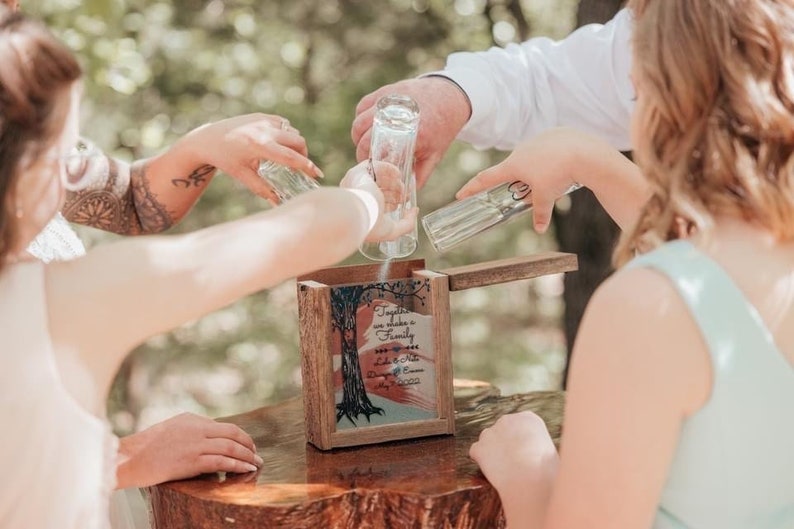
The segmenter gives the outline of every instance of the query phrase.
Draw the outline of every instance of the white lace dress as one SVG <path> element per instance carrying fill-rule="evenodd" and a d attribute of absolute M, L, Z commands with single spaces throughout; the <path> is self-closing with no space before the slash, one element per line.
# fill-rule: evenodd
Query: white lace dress
<path fill-rule="evenodd" d="M 30 245 L 26 251 L 43 262 L 70 260 L 83 255 L 87 252 L 80 239 L 62 215 L 59 212 Z"/>
<path fill-rule="evenodd" d="M 59 212 L 53 219 L 29 246 L 27 252 L 44 262 L 69 260 L 85 255 L 86 250 L 82 242 L 63 216 Z M 112 492 L 110 507 L 111 528 L 116 529 L 148 529 L 149 525 L 141 511 L 146 511 L 145 503 L 138 488 Z M 112 459 L 115 466 L 115 452 Z"/>
<path fill-rule="evenodd" d="M 0 339 L 0 421 L 3 429 L 0 438 L 0 466 L 5 477 L 0 483 L 0 528 L 70 529 L 106 529 L 109 521 L 109 497 L 114 487 L 117 441 L 106 420 L 89 412 L 78 400 L 73 391 L 85 387 L 86 367 L 66 354 L 57 354 L 48 330 L 44 264 L 34 261 L 10 265 L 0 273 L 0 319 L 3 329 Z"/>

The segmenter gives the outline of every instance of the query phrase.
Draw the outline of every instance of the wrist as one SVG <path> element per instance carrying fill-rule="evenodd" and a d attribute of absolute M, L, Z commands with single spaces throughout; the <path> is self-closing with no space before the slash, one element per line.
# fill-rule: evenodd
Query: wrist
<path fill-rule="evenodd" d="M 213 165 L 207 161 L 208 145 L 213 138 L 205 138 L 212 123 L 207 123 L 192 130 L 177 140 L 164 154 L 181 165 L 188 167 L 192 170 L 203 165 Z"/>
<path fill-rule="evenodd" d="M 455 107 L 458 111 L 458 116 L 465 116 L 464 124 L 468 121 L 471 116 L 472 110 L 472 103 L 465 89 L 455 80 L 441 72 L 433 72 L 426 75 L 422 78 L 439 81 L 444 84 L 438 86 L 446 86 L 448 92 L 452 97 L 455 102 Z M 454 87 L 454 91 L 448 90 L 449 87 Z"/>
<path fill-rule="evenodd" d="M 445 74 L 444 71 L 427 73 L 419 78 L 433 84 L 435 90 L 447 104 L 445 105 L 448 110 L 444 117 L 455 129 L 458 133 L 468 123 L 472 115 L 473 107 L 466 89 L 454 79 Z"/>
<path fill-rule="evenodd" d="M 506 486 L 497 487 L 507 523 L 507 527 L 542 527 L 551 498 L 551 491 L 552 483 L 548 482 L 527 484 L 524 479 Z"/>
<path fill-rule="evenodd" d="M 120 438 L 116 463 L 116 489 L 121 489 L 135 487 L 143 487 L 157 482 L 154 477 L 150 475 L 147 480 L 141 470 L 141 455 L 144 451 L 150 431 L 148 429 L 137 433 Z"/>
<path fill-rule="evenodd" d="M 571 164 L 569 173 L 574 180 L 596 193 L 613 184 L 623 170 L 626 163 L 630 163 L 621 153 L 606 143 L 597 138 L 586 136 L 580 144 L 587 147 L 572 150 L 573 154 L 570 158 Z"/>
<path fill-rule="evenodd" d="M 479 135 L 479 131 L 493 119 L 493 115 L 497 108 L 497 102 L 495 97 L 496 89 L 494 85 L 494 80 L 488 78 L 475 68 L 459 64 L 452 58 L 458 54 L 453 53 L 448 59 L 446 69 L 428 74 L 441 79 L 445 79 L 448 84 L 455 87 L 457 92 L 454 97 L 462 97 L 465 107 L 462 126 L 459 132 L 460 138 L 467 142 L 480 143 Z"/>
<path fill-rule="evenodd" d="M 377 222 L 380 215 L 381 207 L 380 203 L 374 195 L 367 191 L 359 189 L 347 189 L 351 192 L 359 199 L 367 216 L 367 227 L 365 235 L 370 233 Z"/>
<path fill-rule="evenodd" d="M 131 435 L 119 439 L 119 443 L 118 452 L 116 460 L 116 489 L 123 489 L 135 486 L 136 479 L 134 473 L 133 454 L 137 451 L 135 435 Z"/>
<path fill-rule="evenodd" d="M 556 153 L 561 163 L 560 173 L 566 176 L 570 184 L 576 183 L 592 190 L 593 185 L 597 186 L 604 177 L 605 173 L 609 173 L 611 162 L 610 152 L 615 150 L 608 146 L 605 149 L 603 144 L 596 138 L 591 135 L 569 127 L 559 127 L 549 132 L 551 138 L 561 144 L 565 149 Z"/>

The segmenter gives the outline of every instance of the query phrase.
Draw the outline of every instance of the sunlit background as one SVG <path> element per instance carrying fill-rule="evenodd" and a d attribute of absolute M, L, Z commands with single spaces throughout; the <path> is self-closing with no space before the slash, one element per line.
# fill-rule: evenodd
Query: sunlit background
<path fill-rule="evenodd" d="M 356 103 L 363 95 L 384 84 L 441 68 L 446 54 L 458 50 L 478 50 L 537 34 L 560 37 L 573 28 L 576 0 L 533 0 L 520 3 L 478 0 L 236 0 L 177 0 L 169 3 L 137 0 L 22 0 L 23 10 L 42 16 L 77 53 L 86 69 L 83 134 L 125 160 L 156 154 L 197 125 L 243 113 L 262 112 L 284 115 L 306 136 L 312 159 L 326 172 L 328 184 L 335 184 L 355 161 L 349 131 Z M 121 370 L 110 401 L 110 415 L 119 433 L 134 431 L 184 410 L 221 417 L 300 395 L 297 313 L 294 281 L 246 299 L 166 335 L 155 337 L 135 351 Z M 490 381 L 506 393 L 560 387 L 566 344 L 561 330 L 562 278 L 551 277 L 451 294 L 455 377 Z M 448 254 L 437 255 L 424 239 L 415 257 L 426 258 L 428 268 L 434 269 L 556 249 L 554 234 L 535 236 L 527 217 L 476 238 Z M 505 156 L 455 144 L 420 195 L 420 206 L 425 213 L 445 204 L 469 177 Z M 188 231 L 270 207 L 226 175 L 219 175 L 194 210 L 173 232 Z M 91 246 L 113 237 L 87 228 L 79 232 Z M 515 5 L 522 6 L 524 18 L 516 18 Z M 348 262 L 364 262 L 360 256 L 352 256 Z"/>

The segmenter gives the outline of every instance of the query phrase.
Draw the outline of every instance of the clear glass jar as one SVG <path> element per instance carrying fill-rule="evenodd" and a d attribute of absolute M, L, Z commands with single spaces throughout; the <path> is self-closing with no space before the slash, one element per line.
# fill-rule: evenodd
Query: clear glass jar
<path fill-rule="evenodd" d="M 402 198 L 395 209 L 385 212 L 396 220 L 401 220 L 406 213 L 416 206 L 416 183 L 413 169 L 415 144 L 419 123 L 419 108 L 417 103 L 408 96 L 395 94 L 383 97 L 378 100 L 372 128 L 370 155 L 372 160 L 389 162 L 397 167 L 401 174 Z M 365 243 L 360 247 L 360 252 L 369 259 L 382 261 L 411 255 L 417 248 L 418 231 L 415 225 L 412 231 L 392 241 Z"/>
<path fill-rule="evenodd" d="M 497 186 L 461 200 L 453 202 L 423 217 L 422 221 L 423 227 L 433 247 L 439 252 L 447 251 L 468 239 L 493 227 L 509 220 L 532 209 L 531 192 L 530 186 L 522 181 L 515 181 Z M 569 193 L 582 186 L 574 184 L 565 193 Z"/>
<path fill-rule="evenodd" d="M 269 160 L 264 160 L 259 163 L 258 174 L 271 187 L 277 196 L 280 202 L 287 201 L 301 193 L 319 188 L 318 182 L 301 171 L 279 164 Z"/>

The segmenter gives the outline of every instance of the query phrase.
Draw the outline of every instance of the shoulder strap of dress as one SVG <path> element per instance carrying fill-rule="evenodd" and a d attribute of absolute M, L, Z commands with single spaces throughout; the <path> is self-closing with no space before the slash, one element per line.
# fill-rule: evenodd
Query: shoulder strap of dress
<path fill-rule="evenodd" d="M 627 268 L 645 267 L 654 269 L 668 277 L 688 307 L 691 314 L 697 324 L 708 347 L 715 370 L 715 388 L 720 385 L 719 380 L 732 373 L 734 377 L 743 377 L 751 366 L 765 365 L 772 369 L 779 369 L 783 358 L 775 343 L 774 338 L 757 311 L 721 266 L 686 240 L 677 240 L 665 244 L 653 251 L 636 258 L 628 264 Z M 767 349 L 763 355 L 761 349 Z"/>
<path fill-rule="evenodd" d="M 686 303 L 708 342 L 725 336 L 727 331 L 737 335 L 739 322 L 747 322 L 742 326 L 741 333 L 750 332 L 757 337 L 774 344 L 768 329 L 755 308 L 748 300 L 721 266 L 686 240 L 677 240 L 665 244 L 657 249 L 634 259 L 628 264 L 627 268 L 647 267 L 655 269 L 668 277 Z"/>

